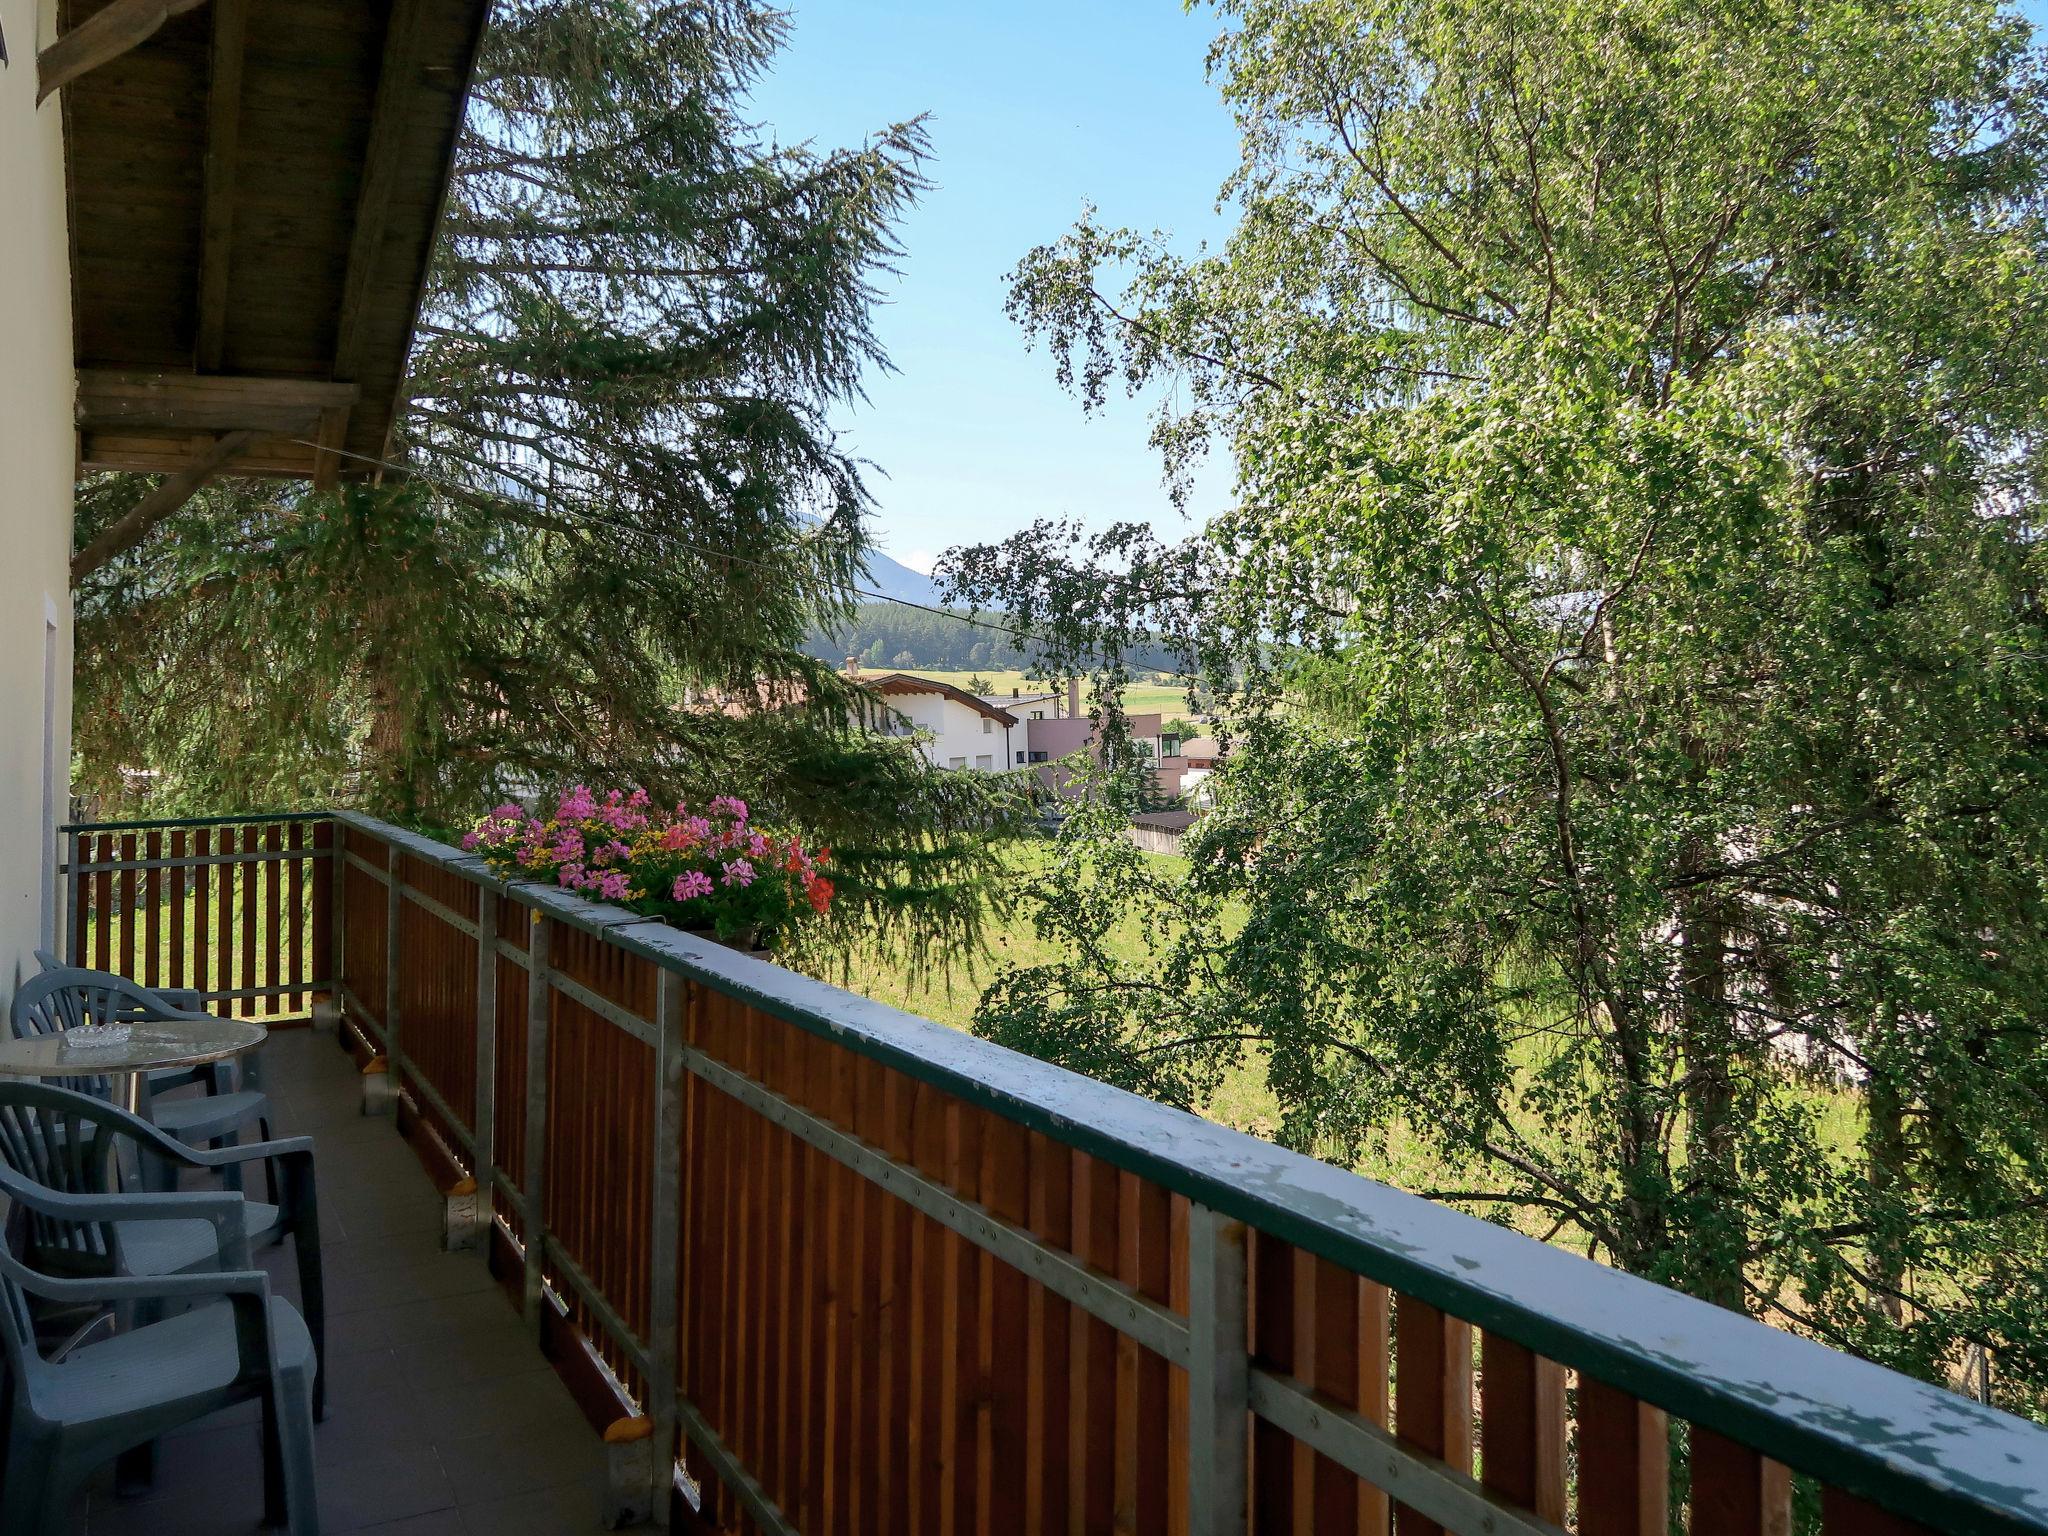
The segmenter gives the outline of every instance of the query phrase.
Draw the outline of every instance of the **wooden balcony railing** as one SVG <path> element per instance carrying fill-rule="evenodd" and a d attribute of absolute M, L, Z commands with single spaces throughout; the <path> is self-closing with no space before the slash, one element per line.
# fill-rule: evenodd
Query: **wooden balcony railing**
<path fill-rule="evenodd" d="M 213 1009 L 275 1025 L 307 1019 L 316 995 L 329 987 L 327 884 L 317 876 L 328 864 L 333 821 L 322 813 L 81 824 L 60 828 L 61 951 L 67 962 L 117 972 L 152 986 L 199 990 Z"/>
<path fill-rule="evenodd" d="M 273 861 L 317 859 L 309 968 L 270 950 L 217 991 L 265 996 L 278 975 L 317 989 L 331 954 L 343 1036 L 443 1187 L 458 1240 L 468 1229 L 616 1454 L 618 1514 L 757 1532 L 1300 1532 L 1752 1536 L 1804 1528 L 1845 1536 L 1913 1531 L 2048 1533 L 2048 1430 L 1384 1186 L 613 909 L 493 875 L 474 859 L 386 824 L 340 812 L 295 845 L 260 840 Z M 77 947 L 133 965 L 133 949 L 102 937 L 103 902 L 85 902 Z"/>

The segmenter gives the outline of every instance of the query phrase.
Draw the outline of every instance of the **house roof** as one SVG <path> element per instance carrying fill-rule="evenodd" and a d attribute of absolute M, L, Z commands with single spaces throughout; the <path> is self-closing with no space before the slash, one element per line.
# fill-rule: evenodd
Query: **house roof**
<path fill-rule="evenodd" d="M 1184 739 L 1181 744 L 1179 755 L 1183 757 L 1216 758 L 1220 753 L 1219 744 L 1214 737 L 1201 736 Z"/>
<path fill-rule="evenodd" d="M 488 0 L 213 0 L 208 4 L 129 0 L 60 0 L 60 41 L 45 53 L 44 88 L 53 86 L 48 56 L 68 48 L 63 86 L 81 468 L 180 472 L 208 462 L 233 435 L 235 473 L 374 476 L 376 467 L 335 452 L 384 457 Z"/>
<path fill-rule="evenodd" d="M 871 677 L 863 676 L 859 679 L 861 686 L 885 695 L 935 694 L 966 705 L 977 712 L 1006 726 L 1013 726 L 1019 723 L 1016 716 L 976 695 L 939 680 L 898 672 Z"/>

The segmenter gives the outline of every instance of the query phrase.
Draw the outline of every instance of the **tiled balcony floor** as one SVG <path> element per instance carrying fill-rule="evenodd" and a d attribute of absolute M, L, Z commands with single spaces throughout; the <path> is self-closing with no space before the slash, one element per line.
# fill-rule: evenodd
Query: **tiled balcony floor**
<path fill-rule="evenodd" d="M 600 1442 L 538 1351 L 477 1252 L 447 1253 L 440 1249 L 438 1197 L 390 1119 L 360 1116 L 360 1080 L 330 1033 L 280 1031 L 265 1048 L 265 1086 L 272 1099 L 277 1133 L 314 1137 L 329 1314 L 328 1418 L 316 1428 L 320 1512 L 325 1536 L 368 1531 L 383 1536 L 544 1536 L 598 1531 L 603 1459 Z M 255 1404 L 244 1404 L 161 1441 L 155 1486 L 145 1498 L 115 1499 L 107 1473 L 74 1512 L 74 1528 L 99 1536 L 238 1536 L 258 1530 L 261 1513 L 260 1435 Z M 294 1265 L 286 1248 L 262 1255 L 280 1293 L 298 1299 Z"/>

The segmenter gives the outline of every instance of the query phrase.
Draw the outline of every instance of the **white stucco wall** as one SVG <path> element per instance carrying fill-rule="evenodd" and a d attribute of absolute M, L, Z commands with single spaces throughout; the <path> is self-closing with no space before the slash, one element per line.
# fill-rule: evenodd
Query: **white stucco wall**
<path fill-rule="evenodd" d="M 72 420 L 74 388 L 60 100 L 36 106 L 36 53 L 53 38 L 54 0 L 0 0 L 0 20 L 10 61 L 0 72 L 0 539 L 5 539 L 0 568 L 0 1002 L 34 966 L 31 951 L 40 940 L 48 891 L 49 828 L 64 819 L 68 801 L 71 620 L 68 573 L 75 452 Z"/>
<path fill-rule="evenodd" d="M 964 760 L 963 766 L 973 769 L 985 766 L 978 759 L 988 757 L 987 771 L 997 771 L 1014 766 L 1014 752 L 1023 748 L 1024 733 L 1020 728 L 1004 726 L 967 705 L 938 694 L 892 694 L 884 702 L 908 719 L 913 727 L 930 735 L 921 748 L 937 767 L 955 766 L 955 758 Z M 990 728 L 983 731 L 984 720 Z"/>

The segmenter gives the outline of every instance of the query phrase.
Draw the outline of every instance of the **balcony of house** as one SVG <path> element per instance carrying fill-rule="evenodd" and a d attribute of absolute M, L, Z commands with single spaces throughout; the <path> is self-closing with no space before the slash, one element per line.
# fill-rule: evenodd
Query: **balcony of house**
<path fill-rule="evenodd" d="M 267 1053 L 281 1130 L 315 1140 L 328 1277 L 330 1412 L 315 1434 L 324 1528 L 509 1533 L 645 1520 L 698 1530 L 1222 1533 L 1316 1531 L 1612 1536 L 2048 1532 L 2048 1430 L 1381 1185 L 637 917 L 491 874 L 478 860 L 384 823 L 338 812 L 299 819 L 68 828 L 63 912 L 69 956 L 279 1027 Z M 137 1502 L 96 1491 L 80 1515 L 89 1530 L 243 1530 L 262 1510 L 255 1426 L 244 1418 L 165 1441 L 156 1486 Z"/>

